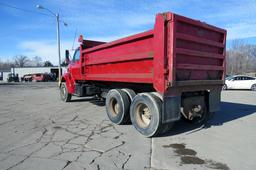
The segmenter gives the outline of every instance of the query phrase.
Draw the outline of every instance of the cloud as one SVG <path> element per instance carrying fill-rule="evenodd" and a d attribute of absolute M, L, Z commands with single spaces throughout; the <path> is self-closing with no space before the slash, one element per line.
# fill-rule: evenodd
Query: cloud
<path fill-rule="evenodd" d="M 116 35 L 114 36 L 103 36 L 105 37 L 98 36 L 94 36 L 84 37 L 84 39 L 93 40 L 97 41 L 108 42 L 113 41 L 124 37 L 126 36 L 119 35 L 121 36 Z"/>
<path fill-rule="evenodd" d="M 29 57 L 29 58 L 33 58 L 34 56 L 38 56 L 42 58 L 43 61 L 50 60 L 53 64 L 57 65 L 58 63 L 58 59 L 57 46 L 56 41 L 52 40 L 26 40 L 28 41 L 23 41 L 18 44 L 18 48 L 22 51 L 22 55 L 25 55 Z M 84 37 L 84 39 L 94 40 L 99 41 L 108 42 L 112 41 L 131 35 L 136 34 L 132 32 L 128 33 L 130 34 L 125 33 L 112 36 L 94 36 Z M 65 53 L 64 51 L 67 49 L 70 50 L 72 56 L 74 51 L 72 49 L 71 51 L 73 44 L 73 40 L 67 41 L 69 40 L 63 40 L 65 41 L 61 41 L 61 57 L 63 61 Z M 79 46 L 79 43 L 75 40 L 73 49 Z"/>
<path fill-rule="evenodd" d="M 22 55 L 25 55 L 29 57 L 29 58 L 33 58 L 34 56 L 38 56 L 42 58 L 43 61 L 50 60 L 53 64 L 57 65 L 58 63 L 58 59 L 57 46 L 56 41 L 52 40 L 26 40 L 28 41 L 23 41 L 18 44 L 18 48 L 22 51 Z M 86 39 L 98 41 L 108 42 L 112 41 L 135 34 L 135 32 L 130 32 L 128 33 L 120 34 L 112 36 L 94 36 L 84 37 L 84 39 Z M 61 42 L 61 57 L 63 61 L 65 53 L 64 51 L 67 49 L 70 50 L 72 56 L 74 51 L 72 49 L 71 51 L 73 44 L 73 40 L 64 40 L 62 41 Z M 75 40 L 73 49 L 74 48 L 79 47 L 79 43 Z"/>
<path fill-rule="evenodd" d="M 256 20 L 254 16 L 256 15 L 256 6 L 253 1 L 248 0 L 242 1 L 244 2 L 231 0 L 217 3 L 209 0 L 204 1 L 200 0 L 196 0 L 192 1 L 193 5 L 179 1 L 157 1 L 150 3 L 137 2 L 136 5 L 131 4 L 127 1 L 122 1 L 123 3 L 119 5 L 119 1 L 111 1 L 96 3 L 98 1 L 88 1 L 94 5 L 86 7 L 87 11 L 86 14 L 83 9 L 84 4 L 79 1 L 72 1 L 74 4 L 71 11 L 72 14 L 66 19 L 77 24 L 81 32 L 84 32 L 89 35 L 95 35 L 101 39 L 100 36 L 119 38 L 120 36 L 115 35 L 122 35 L 126 32 L 138 32 L 145 31 L 153 27 L 155 19 L 155 15 L 157 12 L 170 11 L 170 10 L 186 16 L 201 20 L 208 23 L 228 30 L 228 39 L 230 40 L 240 38 L 246 38 L 256 36 L 255 24 Z M 65 8 L 67 4 L 62 3 L 61 8 Z"/>
<path fill-rule="evenodd" d="M 225 1 L 221 2 L 223 7 L 219 8 L 219 3 L 212 2 L 214 7 L 212 12 L 211 14 L 208 10 L 208 13 L 203 15 L 203 20 L 209 22 L 214 25 L 224 28 L 227 30 L 227 38 L 228 40 L 239 39 L 243 39 L 256 36 L 256 17 L 255 19 L 256 11 L 256 6 L 255 2 L 250 0 L 239 1 L 235 1 L 229 0 L 231 1 Z"/>
<path fill-rule="evenodd" d="M 140 26 L 149 25 L 153 25 L 155 21 L 155 15 L 131 15 L 126 17 L 125 17 L 122 19 L 124 23 L 128 26 L 132 27 L 136 26 L 136 27 Z"/>
<path fill-rule="evenodd" d="M 63 0 L 43 0 L 40 4 L 55 12 L 59 12 L 62 20 L 68 23 L 68 27 L 64 27 L 61 23 L 61 41 L 62 47 L 61 53 L 64 57 L 64 49 L 71 49 L 75 30 L 77 30 L 77 35 L 83 34 L 84 38 L 89 39 L 109 42 L 123 37 L 152 29 L 155 21 L 155 14 L 161 12 L 169 11 L 211 24 L 228 30 L 228 40 L 238 39 L 242 39 L 256 36 L 256 7 L 256 3 L 251 0 L 238 1 L 236 0 L 221 1 L 203 0 L 191 0 L 188 2 L 176 0 L 177 1 L 169 1 L 157 0 L 153 1 L 143 0 L 139 1 L 121 0 L 123 1 L 111 0 L 104 1 L 96 0 L 69 0 L 64 2 Z M 54 18 L 34 13 L 26 13 L 14 9 L 4 8 L 0 13 L 9 17 L 3 17 L 0 44 L 2 48 L 0 52 L 0 56 L 13 56 L 17 54 L 24 54 L 30 57 L 39 56 L 46 60 L 50 60 L 57 65 L 58 61 L 56 43 L 54 40 L 56 34 L 55 29 L 55 22 Z M 14 6 L 37 11 L 48 14 L 47 11 L 39 11 L 35 9 L 36 2 L 17 2 Z M 6 44 L 14 44 L 11 46 Z"/>
<path fill-rule="evenodd" d="M 98 41 L 108 42 L 116 40 L 130 36 L 138 33 L 143 32 L 144 31 L 137 32 L 123 31 L 125 32 L 116 35 L 110 36 L 92 36 L 84 37 L 84 39 L 86 39 Z"/>
<path fill-rule="evenodd" d="M 19 47 L 23 52 L 23 54 L 31 58 L 35 56 L 38 56 L 42 58 L 44 62 L 45 61 L 48 60 L 52 62 L 53 64 L 57 65 L 58 63 L 58 59 L 57 46 L 56 41 L 41 40 L 33 41 L 28 41 L 30 40 L 26 41 L 20 42 Z M 61 44 L 61 58 L 63 59 L 65 54 L 64 51 L 66 49 L 71 49 L 72 47 L 72 41 L 62 41 Z"/>
<path fill-rule="evenodd" d="M 242 23 L 238 23 L 228 27 L 227 30 L 228 34 L 227 38 L 230 40 L 236 39 L 240 39 L 254 37 L 256 36 L 256 23 L 248 23 L 240 22 Z"/>

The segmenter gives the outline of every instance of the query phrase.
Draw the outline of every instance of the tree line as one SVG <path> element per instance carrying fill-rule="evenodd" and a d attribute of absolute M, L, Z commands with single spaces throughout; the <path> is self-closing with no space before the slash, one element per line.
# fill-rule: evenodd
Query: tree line
<path fill-rule="evenodd" d="M 41 57 L 37 56 L 30 58 L 24 55 L 17 55 L 19 56 L 15 56 L 12 60 L 2 61 L 0 59 L 0 70 L 10 70 L 10 68 L 15 67 L 46 67 L 50 67 L 54 66 L 49 60 L 43 61 Z M 64 62 L 60 65 L 65 66 L 66 66 L 66 63 Z"/>
<path fill-rule="evenodd" d="M 226 55 L 226 64 L 227 74 L 233 75 L 240 74 L 252 73 L 256 73 L 256 45 L 248 44 L 241 40 L 234 40 L 233 42 L 232 40 L 231 47 L 227 50 Z"/>
<path fill-rule="evenodd" d="M 232 75 L 240 74 L 244 74 L 252 72 L 256 73 L 256 45 L 248 44 L 241 40 L 236 40 L 232 41 L 231 46 L 227 49 L 226 54 L 226 61 L 227 71 L 226 69 L 227 74 Z M 20 55 L 15 57 L 10 61 L 1 61 L 0 59 L 0 70 L 8 70 L 12 67 L 19 67 L 36 66 L 49 67 L 54 65 L 49 61 L 42 61 L 41 57 L 36 56 L 31 59 L 26 56 L 22 55 Z M 63 61 L 61 65 L 66 66 L 67 64 Z"/>

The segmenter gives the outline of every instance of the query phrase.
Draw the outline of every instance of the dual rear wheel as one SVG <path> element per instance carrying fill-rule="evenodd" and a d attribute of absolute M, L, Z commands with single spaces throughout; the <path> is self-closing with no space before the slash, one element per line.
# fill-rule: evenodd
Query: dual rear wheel
<path fill-rule="evenodd" d="M 108 92 L 106 99 L 106 111 L 109 118 L 113 123 L 118 124 L 123 124 L 128 123 L 129 119 L 129 109 L 131 101 L 129 98 L 129 97 L 125 91 L 118 89 L 113 89 Z"/>
<path fill-rule="evenodd" d="M 135 94 L 135 92 L 129 89 L 114 89 L 110 90 L 106 98 L 106 111 L 109 118 L 113 123 L 120 124 L 125 124 L 131 121 L 136 130 L 142 134 L 148 137 L 152 137 L 165 132 L 170 129 L 172 124 L 162 124 L 162 103 L 161 99 L 157 96 L 153 94 L 147 93 Z"/>

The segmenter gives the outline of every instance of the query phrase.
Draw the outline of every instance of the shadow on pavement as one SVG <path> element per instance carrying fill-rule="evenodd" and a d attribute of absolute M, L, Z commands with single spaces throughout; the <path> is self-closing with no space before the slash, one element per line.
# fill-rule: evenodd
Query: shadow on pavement
<path fill-rule="evenodd" d="M 170 136 L 182 133 L 188 133 L 186 134 L 194 133 L 203 129 L 205 129 L 209 128 L 213 126 L 220 126 L 227 122 L 233 121 L 233 120 L 241 118 L 255 113 L 256 115 L 256 105 L 251 105 L 236 103 L 225 102 L 221 102 L 221 110 L 213 115 L 212 119 L 208 120 L 205 124 L 201 125 L 197 125 L 189 123 L 184 120 L 181 120 L 175 123 L 174 127 L 171 129 L 166 133 L 159 136 L 157 137 Z"/>
<path fill-rule="evenodd" d="M 100 106 L 105 106 L 105 100 L 100 99 L 95 97 L 84 97 L 86 98 L 81 98 L 71 99 L 70 103 L 71 102 L 89 102 L 95 105 Z"/>
<path fill-rule="evenodd" d="M 175 123 L 174 127 L 164 134 L 157 136 L 159 137 L 170 136 L 183 133 L 188 133 L 186 134 L 194 133 L 203 129 L 205 129 L 209 128 L 213 126 L 220 126 L 227 122 L 247 116 L 256 113 L 256 105 L 252 105 L 236 103 L 225 102 L 221 102 L 221 110 L 218 112 L 214 113 L 212 119 L 208 120 L 205 124 L 201 125 L 192 124 L 182 119 L 179 121 L 175 122 Z M 89 97 L 91 98 L 86 98 L 72 99 L 71 102 L 89 102 L 95 105 L 100 106 L 105 106 L 105 101 L 94 97 Z"/>
<path fill-rule="evenodd" d="M 0 85 L 22 85 L 20 83 L 10 82 L 0 82 Z"/>

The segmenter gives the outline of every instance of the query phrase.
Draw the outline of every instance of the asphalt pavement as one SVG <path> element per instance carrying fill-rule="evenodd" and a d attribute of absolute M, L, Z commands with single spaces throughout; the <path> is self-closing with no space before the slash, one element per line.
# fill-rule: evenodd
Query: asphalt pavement
<path fill-rule="evenodd" d="M 180 169 L 212 169 L 227 170 L 227 169 L 248 170 L 255 169 L 256 165 L 256 153 L 254 150 L 256 143 L 256 92 L 248 91 L 226 91 L 222 92 L 222 96 L 221 111 L 216 113 L 213 118 L 204 125 L 200 126 L 192 125 L 184 121 L 180 121 L 175 124 L 172 130 L 161 136 L 153 138 L 147 138 L 141 135 L 130 125 L 114 125 L 109 121 L 105 112 L 104 102 L 93 98 L 75 98 L 71 103 L 63 103 L 59 98 L 59 94 L 57 83 L 17 83 L 12 84 L 0 84 L 0 169 L 7 170 L 11 169 L 42 170 L 48 169 L 55 170 L 105 169 L 109 170 L 118 169 L 134 169 L 138 170 L 143 169 L 167 170 Z"/>

